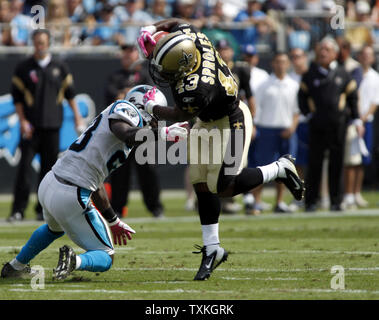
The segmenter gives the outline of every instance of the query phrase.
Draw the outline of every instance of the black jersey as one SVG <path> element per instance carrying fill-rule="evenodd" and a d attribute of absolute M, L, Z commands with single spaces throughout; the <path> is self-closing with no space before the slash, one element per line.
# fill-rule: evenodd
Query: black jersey
<path fill-rule="evenodd" d="M 200 32 L 194 27 L 188 24 L 180 24 L 170 31 L 175 32 L 179 30 L 185 34 L 189 35 L 195 42 L 197 50 L 197 63 L 192 72 L 172 86 L 171 87 L 174 99 L 177 107 L 186 112 L 192 114 L 196 114 L 203 121 L 207 122 L 220 119 L 233 113 L 238 105 L 238 85 L 231 71 L 215 49 L 206 35 Z"/>

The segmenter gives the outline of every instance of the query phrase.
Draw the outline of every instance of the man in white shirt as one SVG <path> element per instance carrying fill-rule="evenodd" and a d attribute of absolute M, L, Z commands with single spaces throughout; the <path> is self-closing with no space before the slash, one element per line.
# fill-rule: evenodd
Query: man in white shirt
<path fill-rule="evenodd" d="M 258 67 L 257 66 L 259 62 L 259 57 L 255 45 L 249 44 L 243 47 L 242 51 L 244 60 L 249 64 L 250 68 L 250 86 L 251 90 L 254 95 L 259 89 L 260 85 L 266 81 L 269 77 L 269 74 L 265 70 Z M 257 215 L 263 210 L 270 209 L 272 206 L 264 202 L 260 202 L 258 205 L 255 201 L 252 191 L 245 194 L 244 197 L 244 202 L 246 214 L 250 215 L 251 214 Z M 253 147 L 254 143 L 252 143 L 249 148 L 248 163 L 248 168 L 253 168 L 256 166 L 254 158 L 254 152 Z M 254 140 L 256 132 L 255 127 L 253 127 L 252 141 Z M 252 113 L 253 117 L 256 115 Z"/>
<path fill-rule="evenodd" d="M 363 138 L 369 153 L 368 155 L 362 155 L 360 164 L 356 165 L 350 165 L 346 167 L 348 177 L 349 185 L 347 185 L 344 200 L 345 205 L 349 207 L 367 207 L 368 205 L 367 201 L 362 197 L 361 192 L 364 176 L 364 166 L 368 166 L 372 160 L 373 142 L 374 138 L 373 131 L 373 124 L 374 114 L 379 104 L 379 73 L 372 68 L 375 58 L 374 49 L 368 45 L 362 48 L 359 54 L 359 61 L 363 70 L 363 78 L 358 89 L 359 99 L 359 110 L 360 118 L 363 122 L 365 126 L 365 132 Z"/>
<path fill-rule="evenodd" d="M 294 135 L 298 124 L 299 111 L 297 99 L 299 84 L 288 76 L 287 72 L 289 67 L 289 59 L 287 53 L 277 53 L 272 62 L 273 72 L 267 80 L 261 85 L 256 93 L 256 111 L 255 122 L 257 129 L 257 134 L 253 146 L 254 157 L 257 165 L 264 165 L 270 163 L 272 159 L 287 153 L 296 154 L 296 135 Z M 283 200 L 284 189 L 282 184 L 277 184 L 276 188 L 277 192 L 275 212 L 291 212 Z M 253 190 L 256 202 L 256 206 L 260 203 L 262 188 L 258 187 Z"/>

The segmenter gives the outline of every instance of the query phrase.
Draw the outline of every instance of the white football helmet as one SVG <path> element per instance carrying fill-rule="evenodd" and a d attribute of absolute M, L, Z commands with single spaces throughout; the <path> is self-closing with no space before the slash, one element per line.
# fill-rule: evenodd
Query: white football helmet
<path fill-rule="evenodd" d="M 152 116 L 148 112 L 144 110 L 144 97 L 149 91 L 149 98 L 155 101 L 157 105 L 162 106 L 167 106 L 167 100 L 165 96 L 162 91 L 155 87 L 148 85 L 138 85 L 129 90 L 124 99 L 134 104 L 139 110 L 144 121 L 148 123 L 152 120 Z"/>

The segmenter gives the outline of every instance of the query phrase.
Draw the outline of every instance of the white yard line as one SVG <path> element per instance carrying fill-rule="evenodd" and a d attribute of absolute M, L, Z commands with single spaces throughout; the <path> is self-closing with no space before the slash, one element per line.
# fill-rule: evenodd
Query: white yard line
<path fill-rule="evenodd" d="M 327 211 L 323 212 L 318 212 L 310 214 L 304 213 L 303 212 L 288 214 L 281 214 L 267 213 L 260 216 L 256 216 L 252 217 L 241 214 L 231 215 L 221 215 L 221 221 L 245 221 L 287 219 L 300 218 L 298 219 L 331 218 L 357 217 L 374 216 L 379 216 L 379 209 L 359 209 L 361 210 L 351 212 L 347 211 L 342 213 L 335 213 Z M 165 217 L 161 219 L 158 219 L 150 217 L 141 217 L 133 218 L 133 217 L 122 219 L 129 223 L 186 223 L 199 222 L 198 214 L 195 214 L 190 216 L 174 217 Z M 25 221 L 9 223 L 5 218 L 0 219 L 0 226 L 13 228 L 16 226 L 35 226 L 40 225 L 44 222 L 40 222 L 33 220 L 25 220 Z"/>
<path fill-rule="evenodd" d="M 83 289 L 75 290 L 76 289 L 71 290 L 59 289 L 55 290 L 43 289 L 38 291 L 31 289 L 23 289 L 8 289 L 8 291 L 21 292 L 39 292 L 43 293 L 43 292 L 66 293 L 103 293 L 110 294 L 108 293 L 121 294 L 150 293 L 165 293 L 169 294 L 186 293 L 204 293 L 225 294 L 229 294 L 236 293 L 239 291 L 229 290 L 193 290 L 189 289 L 189 290 L 180 288 L 171 290 L 111 290 L 101 289 L 81 290 Z"/>
<path fill-rule="evenodd" d="M 181 289 L 181 288 L 170 290 L 118 290 L 96 289 L 56 289 L 52 290 L 48 289 L 35 290 L 31 289 L 16 288 L 12 289 L 7 289 L 7 291 L 16 292 L 21 292 L 46 293 L 50 292 L 57 293 L 85 293 L 116 294 L 154 294 L 159 293 L 163 294 L 198 293 L 205 294 L 203 293 L 222 294 L 238 294 L 250 292 L 252 293 L 257 292 L 263 292 L 292 293 L 326 293 L 349 294 L 379 294 L 379 290 L 371 290 L 349 289 L 339 290 L 316 288 L 303 289 L 289 288 L 271 288 L 251 289 L 247 291 L 243 290 L 201 290 Z"/>
<path fill-rule="evenodd" d="M 375 251 L 356 251 L 334 250 L 276 250 L 265 249 L 261 250 L 236 251 L 233 251 L 233 254 L 330 254 L 335 255 L 339 254 L 356 255 L 379 255 L 379 252 Z M 153 255 L 181 255 L 191 253 L 190 251 L 164 251 L 160 250 L 154 251 L 150 251 L 136 250 L 138 248 L 134 247 L 115 247 L 116 252 L 128 251 L 127 252 L 135 250 L 138 255 L 144 255 L 142 254 Z M 13 250 L 19 250 L 23 247 L 19 246 L 0 246 L 0 252 L 8 251 Z M 43 251 L 46 252 L 51 252 L 55 251 L 59 252 L 57 248 L 48 248 Z M 76 251 L 83 251 L 82 249 L 77 247 L 72 247 Z M 233 238 L 234 240 L 239 238 Z M 130 253 L 133 254 L 133 252 Z"/>
<path fill-rule="evenodd" d="M 305 279 L 303 278 L 286 278 L 278 277 L 274 278 L 272 277 L 260 278 L 256 277 L 252 278 L 249 277 L 245 278 L 227 277 L 220 277 L 225 280 L 240 281 L 252 280 L 253 281 L 257 280 L 266 281 L 302 281 Z"/>
<path fill-rule="evenodd" d="M 217 268 L 217 271 L 236 272 L 260 272 L 264 273 L 269 272 L 285 273 L 300 272 L 326 272 L 324 271 L 330 272 L 330 268 L 305 268 L 283 269 L 279 269 L 271 268 L 273 269 L 261 268 Z M 118 268 L 116 267 L 111 270 L 126 271 L 189 271 L 193 272 L 198 270 L 198 268 L 186 268 L 164 267 L 144 267 L 136 268 L 128 267 Z M 349 267 L 344 268 L 345 272 L 348 271 L 379 271 L 379 267 L 363 267 L 359 268 Z"/>

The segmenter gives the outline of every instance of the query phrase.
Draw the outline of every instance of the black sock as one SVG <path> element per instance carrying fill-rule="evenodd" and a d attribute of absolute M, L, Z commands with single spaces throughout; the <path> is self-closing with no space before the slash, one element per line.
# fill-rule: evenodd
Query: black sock
<path fill-rule="evenodd" d="M 219 197 L 215 194 L 208 192 L 196 192 L 197 197 L 198 201 L 198 210 L 201 224 L 206 225 L 218 223 L 219 216 L 221 211 L 221 206 Z"/>
<path fill-rule="evenodd" d="M 262 184 L 263 182 L 263 176 L 261 171 L 257 168 L 244 168 L 241 173 L 234 178 L 234 183 L 233 196 L 237 195 L 241 193 L 244 193 Z"/>

